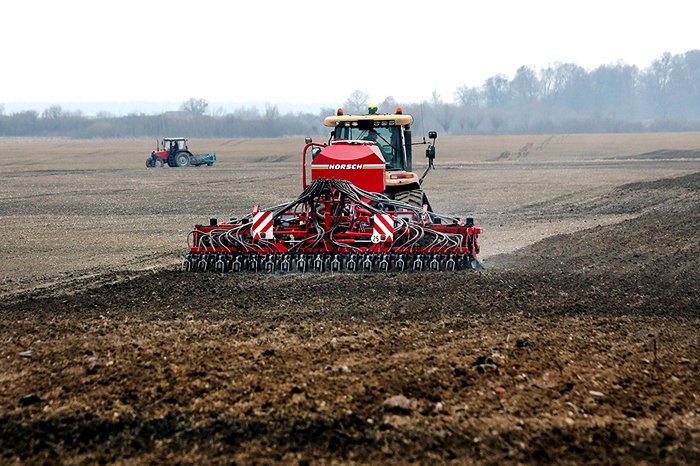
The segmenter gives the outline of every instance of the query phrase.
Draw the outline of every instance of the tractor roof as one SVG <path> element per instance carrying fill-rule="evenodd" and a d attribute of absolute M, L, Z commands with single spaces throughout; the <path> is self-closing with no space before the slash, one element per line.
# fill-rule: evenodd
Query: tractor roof
<path fill-rule="evenodd" d="M 401 114 L 361 114 L 359 115 L 338 115 L 326 117 L 324 121 L 325 126 L 334 127 L 341 123 L 347 122 L 370 121 L 393 121 L 393 124 L 398 126 L 409 125 L 414 121 L 411 115 Z"/>

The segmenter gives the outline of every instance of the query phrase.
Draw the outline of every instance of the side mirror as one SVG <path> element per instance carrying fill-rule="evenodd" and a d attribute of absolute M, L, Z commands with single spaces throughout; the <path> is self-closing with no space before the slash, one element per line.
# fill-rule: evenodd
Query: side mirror
<path fill-rule="evenodd" d="M 312 142 L 313 142 L 311 137 L 305 137 L 305 143 L 308 144 Z"/>
<path fill-rule="evenodd" d="M 429 139 L 430 139 L 434 140 L 429 145 L 427 149 L 426 150 L 426 156 L 429 160 L 429 163 L 432 167 L 432 162 L 435 157 L 436 152 L 435 145 L 435 141 L 437 137 L 437 132 L 435 131 L 429 131 L 428 134 Z"/>

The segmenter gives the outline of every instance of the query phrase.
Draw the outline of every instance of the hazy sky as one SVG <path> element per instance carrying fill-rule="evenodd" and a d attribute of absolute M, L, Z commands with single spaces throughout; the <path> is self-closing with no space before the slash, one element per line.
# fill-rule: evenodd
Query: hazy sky
<path fill-rule="evenodd" d="M 0 40 L 2 55 L 0 78 L 0 102 L 184 101 L 191 97 L 230 102 L 259 101 L 303 103 L 342 103 L 354 89 L 364 90 L 377 103 L 390 94 L 399 102 L 415 102 L 429 98 L 434 89 L 447 101 L 452 101 L 455 89 L 461 85 L 477 86 L 498 72 L 511 77 L 521 64 L 541 68 L 557 62 L 574 62 L 588 69 L 621 61 L 644 68 L 666 51 L 676 54 L 700 47 L 700 19 L 688 9 L 694 2 L 670 0 L 652 2 L 619 0 L 554 1 L 522 0 L 480 1 L 285 1 L 21 0 L 7 0 L 0 7 Z"/>

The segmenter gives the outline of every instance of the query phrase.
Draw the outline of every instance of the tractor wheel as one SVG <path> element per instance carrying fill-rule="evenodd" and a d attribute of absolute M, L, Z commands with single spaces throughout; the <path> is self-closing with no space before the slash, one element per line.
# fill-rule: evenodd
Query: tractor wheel
<path fill-rule="evenodd" d="M 395 193 L 395 200 L 402 202 L 419 207 L 422 207 L 424 203 L 424 195 L 421 189 L 414 189 L 412 190 L 408 190 Z"/>
<path fill-rule="evenodd" d="M 148 158 L 145 164 L 147 168 L 151 168 L 154 167 L 154 166 L 152 158 Z"/>
<path fill-rule="evenodd" d="M 175 162 L 176 166 L 181 167 L 186 167 L 190 165 L 190 157 L 188 153 L 183 151 L 176 154 L 174 160 L 175 158 Z"/>
<path fill-rule="evenodd" d="M 164 167 L 164 163 L 162 159 L 158 158 L 157 157 L 153 163 L 154 164 L 153 166 L 157 168 L 162 168 Z"/>

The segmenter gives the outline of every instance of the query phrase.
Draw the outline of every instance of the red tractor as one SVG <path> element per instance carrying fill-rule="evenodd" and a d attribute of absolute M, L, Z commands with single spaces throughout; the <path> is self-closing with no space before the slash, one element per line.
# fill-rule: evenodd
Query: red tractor
<path fill-rule="evenodd" d="M 157 142 L 156 150 L 152 152 L 150 157 L 146 161 L 147 168 L 160 168 L 166 165 L 170 167 L 176 167 L 199 166 L 203 165 L 212 166 L 216 160 L 216 153 L 198 154 L 194 154 L 189 151 L 186 138 L 165 138 L 159 143 Z"/>
<path fill-rule="evenodd" d="M 250 214 L 221 223 L 211 218 L 208 225 L 196 225 L 190 235 L 190 249 L 183 262 L 183 270 L 228 272 L 251 271 L 320 271 L 361 271 L 454 270 L 480 268 L 478 238 L 482 230 L 475 226 L 472 217 L 460 218 L 434 213 L 422 189 L 422 181 L 433 165 L 437 133 L 430 131 L 426 152 L 428 167 L 420 178 L 412 170 L 411 116 L 403 114 L 399 107 L 394 114 L 376 114 L 376 107 L 370 107 L 370 113 L 361 115 L 344 115 L 340 108 L 336 115 L 325 118 L 325 125 L 333 128 L 329 141 L 323 145 L 307 138 L 302 154 L 302 194 L 293 201 L 265 209 L 255 206 Z M 311 181 L 307 179 L 307 159 L 310 153 Z"/>

